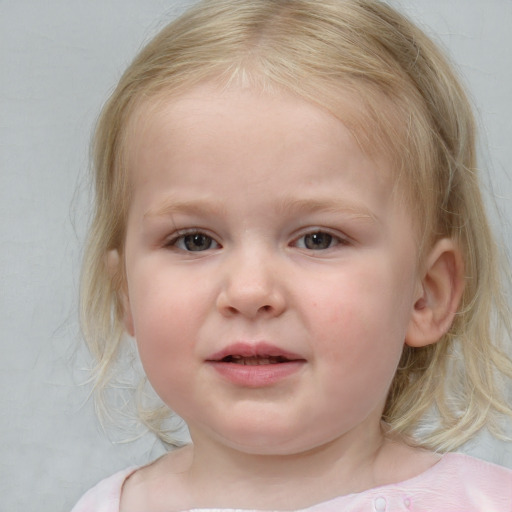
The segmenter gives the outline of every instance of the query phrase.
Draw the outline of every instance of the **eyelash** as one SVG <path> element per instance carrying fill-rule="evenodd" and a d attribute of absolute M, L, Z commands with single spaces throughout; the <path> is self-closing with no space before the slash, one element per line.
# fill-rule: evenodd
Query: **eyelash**
<path fill-rule="evenodd" d="M 165 247 L 174 248 L 186 252 L 204 252 L 210 250 L 218 249 L 222 247 L 214 238 L 202 231 L 192 231 L 179 234 L 165 243 Z M 324 251 L 340 245 L 348 245 L 349 241 L 345 238 L 331 233 L 325 230 L 318 229 L 313 231 L 308 232 L 293 240 L 290 245 L 306 251 Z M 191 249 L 189 243 L 195 243 L 198 242 L 203 242 L 197 245 L 197 250 Z M 309 241 L 316 245 L 316 247 L 307 247 Z"/>
<path fill-rule="evenodd" d="M 216 249 L 221 248 L 220 244 L 216 242 L 214 238 L 201 231 L 191 231 L 189 232 L 181 233 L 171 239 L 165 243 L 165 247 L 175 248 L 187 252 L 203 252 L 207 250 Z M 187 246 L 187 242 L 199 239 L 201 237 L 204 243 L 206 238 L 207 247 L 197 250 L 192 250 Z"/>
<path fill-rule="evenodd" d="M 349 241 L 345 238 L 331 233 L 327 231 L 318 229 L 318 230 L 311 231 L 302 235 L 298 238 L 294 240 L 294 244 L 297 248 L 313 251 L 321 251 L 330 249 L 339 245 L 347 245 Z M 318 246 L 313 248 L 307 246 L 308 236 L 310 241 L 311 241 Z M 299 240 L 304 240 L 303 244 L 299 244 Z M 323 245 L 322 242 L 322 236 L 323 238 Z"/>

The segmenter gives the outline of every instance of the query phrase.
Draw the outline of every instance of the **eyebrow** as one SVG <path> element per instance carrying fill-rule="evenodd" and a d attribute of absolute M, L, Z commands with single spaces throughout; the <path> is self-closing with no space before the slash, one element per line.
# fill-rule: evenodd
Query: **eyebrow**
<path fill-rule="evenodd" d="M 170 216 L 177 213 L 198 214 L 216 215 L 218 216 L 226 213 L 226 208 L 222 203 L 213 201 L 201 200 L 201 199 L 190 201 L 173 200 L 171 197 L 155 208 L 148 209 L 144 214 L 143 218 L 154 217 Z"/>
<path fill-rule="evenodd" d="M 332 198 L 306 198 L 302 199 L 290 198 L 283 198 L 277 205 L 276 212 L 278 216 L 294 215 L 299 212 L 316 213 L 314 212 L 341 213 L 348 215 L 352 218 L 374 223 L 378 222 L 378 217 L 368 208 L 364 205 L 342 198 L 338 199 Z M 151 208 L 146 211 L 142 217 L 146 218 L 168 216 L 179 213 L 184 213 L 194 215 L 221 216 L 228 214 L 225 204 L 221 202 L 200 199 L 187 201 L 177 200 L 169 198 L 155 208 Z"/>
<path fill-rule="evenodd" d="M 284 198 L 278 209 L 278 214 L 284 214 L 300 212 L 316 213 L 314 212 L 341 213 L 346 214 L 353 218 L 374 222 L 378 222 L 378 217 L 369 208 L 362 204 L 352 201 L 342 197 L 338 198 L 329 197 L 324 199 L 320 198 L 304 199 Z"/>

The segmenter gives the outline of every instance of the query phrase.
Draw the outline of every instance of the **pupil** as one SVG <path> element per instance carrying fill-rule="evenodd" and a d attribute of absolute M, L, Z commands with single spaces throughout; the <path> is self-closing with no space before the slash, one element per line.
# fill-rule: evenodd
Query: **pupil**
<path fill-rule="evenodd" d="M 325 249 L 329 247 L 332 241 L 332 236 L 326 233 L 322 233 L 318 232 L 320 233 L 315 233 L 309 234 L 305 236 L 305 246 L 309 249 L 317 250 L 320 249 Z"/>
<path fill-rule="evenodd" d="M 184 239 L 185 247 L 186 245 L 187 250 L 192 251 L 200 251 L 209 249 L 211 245 L 211 238 L 203 234 L 194 234 L 190 235 L 186 235 Z"/>

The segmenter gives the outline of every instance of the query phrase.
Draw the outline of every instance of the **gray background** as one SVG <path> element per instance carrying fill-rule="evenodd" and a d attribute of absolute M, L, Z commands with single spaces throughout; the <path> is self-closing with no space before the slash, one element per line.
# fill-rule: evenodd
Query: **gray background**
<path fill-rule="evenodd" d="M 189 2 L 166 0 L 0 0 L 0 414 L 0 511 L 67 511 L 85 489 L 101 478 L 128 465 L 142 463 L 162 452 L 150 436 L 129 444 L 112 443 L 98 426 L 91 403 L 87 401 L 88 387 L 79 385 L 86 377 L 87 358 L 78 347 L 80 340 L 76 317 L 78 271 L 87 215 L 87 190 L 88 144 L 92 127 L 101 106 L 117 78 L 144 41 L 150 37 Z M 504 215 L 497 225 L 505 225 L 504 236 L 511 248 L 512 188 L 510 169 L 512 160 L 512 0 L 402 0 L 403 7 L 446 45 L 466 78 L 475 101 L 482 129 L 483 163 L 491 171 L 495 199 Z M 483 437 L 464 449 L 477 455 L 512 467 L 512 447 Z"/>

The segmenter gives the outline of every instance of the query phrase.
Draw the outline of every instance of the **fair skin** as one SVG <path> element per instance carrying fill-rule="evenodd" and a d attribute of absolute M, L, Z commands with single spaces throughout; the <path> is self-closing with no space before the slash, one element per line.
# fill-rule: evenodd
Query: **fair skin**
<path fill-rule="evenodd" d="M 404 206 L 392 196 L 392 168 L 386 155 L 368 157 L 342 122 L 325 111 L 291 95 L 234 88 L 223 91 L 207 85 L 139 112 L 131 131 L 128 156 L 133 195 L 128 217 L 124 258 L 126 285 L 123 294 L 126 330 L 137 339 L 140 357 L 150 381 L 162 400 L 187 421 L 194 445 L 173 453 L 137 472 L 124 484 L 121 511 L 148 509 L 154 512 L 209 507 L 275 509 L 298 509 L 341 495 L 410 478 L 436 463 L 437 456 L 407 446 L 402 440 L 386 436 L 380 421 L 387 394 L 405 342 L 417 346 L 435 342 L 449 326 L 460 295 L 460 260 L 450 240 L 440 240 L 420 266 L 415 226 Z M 110 262 L 115 268 L 121 255 L 112 252 Z"/>

